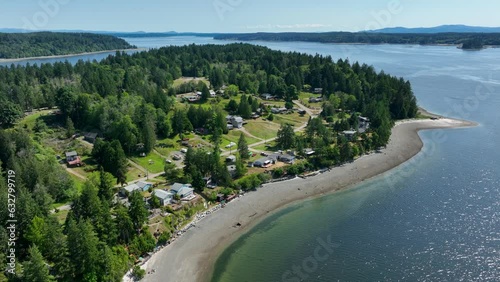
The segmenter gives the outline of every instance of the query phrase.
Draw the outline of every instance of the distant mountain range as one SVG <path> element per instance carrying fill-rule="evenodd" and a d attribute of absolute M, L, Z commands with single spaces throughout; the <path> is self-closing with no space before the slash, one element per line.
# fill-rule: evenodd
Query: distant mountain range
<path fill-rule="evenodd" d="M 79 30 L 51 30 L 47 32 L 60 33 L 88 33 L 97 34 L 110 35 L 118 37 L 130 37 L 134 38 L 143 37 L 158 37 L 181 36 L 187 36 L 208 37 L 212 37 L 222 33 L 207 33 L 185 32 L 177 32 L 173 31 L 161 32 L 148 32 L 142 31 L 128 32 L 106 31 Z M 39 31 L 21 29 L 9 28 L 0 28 L 0 33 L 27 33 L 46 32 L 41 30 Z"/>
<path fill-rule="evenodd" d="M 418 33 L 423 34 L 446 33 L 500 33 L 500 27 L 485 27 L 461 25 L 441 25 L 443 26 L 431 27 L 410 28 L 402 27 L 393 27 L 367 31 L 365 32 L 376 33 L 399 34 L 407 33 L 405 34 L 413 34 Z M 148 32 L 142 31 L 128 32 L 106 31 L 71 30 L 52 30 L 52 32 L 67 32 L 90 33 L 114 35 L 120 37 L 152 37 L 175 36 L 203 36 L 205 37 L 225 34 L 223 33 L 208 33 L 186 32 L 177 32 L 173 31 L 159 32 Z M 36 32 L 31 30 L 18 29 L 14 28 L 0 28 L 0 33 L 15 33 Z"/>
<path fill-rule="evenodd" d="M 417 28 L 394 27 L 375 30 L 371 30 L 367 32 L 379 33 L 400 34 L 404 33 L 409 34 L 413 34 L 418 33 L 422 34 L 445 33 L 500 33 L 500 27 L 483 27 L 477 26 L 455 25 L 442 25 L 442 26 L 423 28 L 425 27 Z"/>

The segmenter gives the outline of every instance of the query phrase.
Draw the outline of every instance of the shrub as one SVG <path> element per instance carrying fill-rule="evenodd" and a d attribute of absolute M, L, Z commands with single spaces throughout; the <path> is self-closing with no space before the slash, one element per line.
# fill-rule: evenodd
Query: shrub
<path fill-rule="evenodd" d="M 136 264 L 133 269 L 132 274 L 135 280 L 135 281 L 139 281 L 144 278 L 146 273 L 144 269 L 142 269 L 138 266 Z"/>

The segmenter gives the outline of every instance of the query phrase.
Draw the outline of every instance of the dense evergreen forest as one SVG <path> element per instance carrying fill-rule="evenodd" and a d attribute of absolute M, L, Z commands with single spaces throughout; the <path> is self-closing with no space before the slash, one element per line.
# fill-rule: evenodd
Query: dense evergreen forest
<path fill-rule="evenodd" d="M 122 39 L 113 36 L 87 33 L 62 33 L 40 32 L 34 33 L 0 33 L 0 59 L 6 59 L 32 57 L 60 55 L 64 55 L 81 53 L 134 48 L 129 43 Z"/>
<path fill-rule="evenodd" d="M 221 34 L 214 36 L 214 39 L 223 40 L 241 40 L 246 41 L 253 40 L 276 41 L 300 41 L 330 43 L 352 43 L 375 44 L 409 44 L 432 45 L 444 44 L 461 46 L 460 45 L 464 44 L 463 49 L 469 48 L 474 49 L 481 48 L 486 45 L 496 46 L 500 46 L 500 33 L 444 33 L 426 34 L 410 33 L 406 34 L 386 33 L 373 33 L 361 32 L 357 33 L 343 32 L 310 33 L 292 32 L 289 33 L 263 33 L 241 34 Z"/>
<path fill-rule="evenodd" d="M 284 124 L 278 133 L 278 143 L 282 149 L 314 147 L 318 153 L 312 161 L 323 167 L 352 159 L 352 147 L 343 136 L 336 137 L 327 127 L 329 119 L 340 109 L 344 115 L 352 114 L 350 119 L 331 124 L 337 130 L 345 130 L 357 123 L 359 113 L 371 119 L 370 132 L 366 134 L 363 143 L 356 147 L 367 151 L 387 143 L 394 120 L 416 117 L 417 104 L 408 81 L 381 72 L 377 73 L 372 66 L 340 60 L 335 62 L 328 56 L 302 54 L 294 52 L 286 53 L 248 44 L 167 47 L 129 55 L 119 52 L 100 62 L 79 62 L 74 66 L 66 62 L 52 64 L 0 67 L 0 126 L 4 128 L 0 133 L 0 201 L 7 203 L 7 172 L 12 169 L 16 174 L 17 261 L 22 264 L 17 276 L 8 276 L 13 281 L 119 281 L 125 272 L 137 258 L 152 250 L 158 241 L 144 227 L 148 215 L 141 195 L 131 194 L 129 207 L 113 202 L 113 176 L 122 183 L 125 156 L 134 154 L 138 144 L 146 151 L 152 150 L 158 137 L 173 137 L 200 127 L 206 127 L 212 135 L 211 139 L 216 145 L 212 155 L 189 149 L 186 155 L 186 172 L 195 187 L 203 176 L 210 173 L 227 187 L 234 187 L 225 166 L 218 166 L 217 136 L 227 133 L 225 118 L 227 111 L 247 115 L 258 106 L 256 96 L 267 92 L 287 102 L 297 99 L 298 92 L 321 87 L 324 99 L 322 118 L 311 119 L 304 135 L 295 137 L 291 126 Z M 25 110 L 57 106 L 62 113 L 54 118 L 72 130 L 99 131 L 106 140 L 96 140 L 92 153 L 100 168 L 79 192 L 71 179 L 60 166 L 52 153 L 38 143 L 39 136 L 22 127 L 15 126 Z M 224 109 L 206 100 L 208 89 L 206 85 L 174 85 L 173 81 L 181 76 L 207 77 L 213 89 L 224 89 L 231 99 Z M 175 94 L 196 89 L 202 92 L 201 106 L 179 107 Z M 72 201 L 71 210 L 62 225 L 50 212 L 53 201 L 59 202 Z M 1 209 L 0 246 L 8 245 L 7 210 Z M 3 250 L 0 254 L 0 263 L 6 266 L 7 259 Z M 238 145 L 243 152 L 245 141 L 241 138 Z M 34 132 L 45 125 L 37 123 Z M 341 151 L 330 144 L 337 143 Z M 239 188 L 244 189 L 246 184 L 242 182 Z"/>

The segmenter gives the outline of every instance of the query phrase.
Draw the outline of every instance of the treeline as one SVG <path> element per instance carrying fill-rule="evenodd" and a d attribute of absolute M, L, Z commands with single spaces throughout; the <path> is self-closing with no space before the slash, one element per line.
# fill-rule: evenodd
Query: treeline
<path fill-rule="evenodd" d="M 44 56 L 63 55 L 121 49 L 125 49 L 136 48 L 124 40 L 110 35 L 95 34 L 87 33 L 62 33 L 40 32 L 34 33 L 0 33 L 0 59 L 6 59 L 32 57 Z"/>
<path fill-rule="evenodd" d="M 121 204 L 112 204 L 114 180 L 110 174 L 102 170 L 92 174 L 79 193 L 69 175 L 60 165 L 53 154 L 33 141 L 25 130 L 0 130 L 0 198 L 2 205 L 0 216 L 2 223 L 0 230 L 0 262 L 5 267 L 7 263 L 16 268 L 11 272 L 0 272 L 0 281 L 19 281 L 23 282 L 40 281 L 120 281 L 127 270 L 140 256 L 153 250 L 157 241 L 147 229 L 143 227 L 148 215 L 142 195 L 135 193 L 130 196 L 130 204 L 127 208 Z M 61 222 L 52 212 L 54 202 L 61 202 L 72 200 L 71 208 L 65 221 Z M 15 262 L 6 256 L 9 248 L 15 248 Z M 15 229 L 7 229 L 8 219 L 16 220 Z M 5 208 L 9 198 L 16 208 Z M 8 174 L 11 181 L 7 182 Z"/>
<path fill-rule="evenodd" d="M 257 33 L 235 34 L 219 34 L 214 36 L 214 39 L 223 40 L 237 40 L 248 41 L 253 40 L 276 41 L 300 41 L 330 43 L 352 43 L 375 44 L 407 44 L 436 45 L 440 44 L 455 45 L 468 44 L 468 42 L 481 42 L 481 46 L 488 45 L 496 46 L 500 45 L 500 33 L 437 33 L 433 34 L 403 33 L 399 34 L 393 33 L 375 33 L 359 32 L 357 33 L 343 32 L 310 33 L 292 32 L 286 33 Z"/>
<path fill-rule="evenodd" d="M 286 53 L 248 44 L 220 45 L 169 47 L 129 55 L 119 52 L 98 63 L 80 61 L 74 66 L 66 62 L 51 64 L 4 67 L 0 69 L 0 102 L 3 127 L 15 122 L 21 110 L 28 111 L 34 108 L 59 106 L 65 117 L 70 118 L 75 127 L 82 130 L 96 130 L 109 140 L 119 140 L 126 154 L 133 154 L 137 144 L 143 143 L 147 152 L 153 148 L 155 135 L 167 137 L 193 128 L 194 120 L 180 118 L 187 115 L 186 110 L 178 109 L 178 114 L 174 116 L 173 107 L 175 102 L 173 80 L 183 76 L 208 77 L 213 88 L 218 89 L 227 84 L 226 94 L 231 96 L 243 92 L 251 95 L 269 93 L 290 102 L 305 88 L 321 88 L 326 99 L 335 93 L 348 93 L 350 103 L 343 103 L 349 110 L 362 113 L 375 120 L 381 115 L 390 120 L 415 117 L 417 110 L 416 101 L 409 82 L 374 70 L 372 66 L 341 60 L 334 62 L 330 56 L 300 54 L 296 52 Z M 252 102 L 238 105 L 240 114 L 246 115 L 257 106 Z M 236 106 L 233 102 L 228 108 L 233 113 Z M 211 124 L 209 117 L 202 125 Z M 226 128 L 219 128 L 225 133 Z"/>

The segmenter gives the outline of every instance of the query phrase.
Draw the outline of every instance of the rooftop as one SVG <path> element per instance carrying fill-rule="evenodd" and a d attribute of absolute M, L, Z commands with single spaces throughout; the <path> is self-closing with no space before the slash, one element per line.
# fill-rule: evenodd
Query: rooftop
<path fill-rule="evenodd" d="M 67 152 L 65 153 L 66 157 L 71 157 L 78 156 L 78 155 L 76 151 L 70 151 L 72 152 Z"/>
<path fill-rule="evenodd" d="M 155 190 L 151 193 L 160 199 L 165 200 L 173 197 L 173 194 L 167 191 L 159 189 Z"/>

